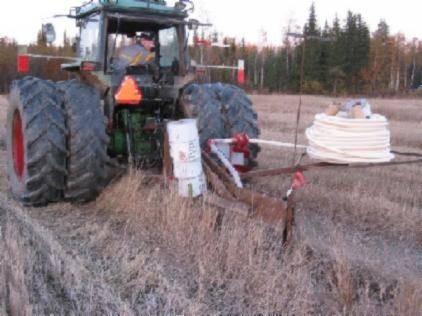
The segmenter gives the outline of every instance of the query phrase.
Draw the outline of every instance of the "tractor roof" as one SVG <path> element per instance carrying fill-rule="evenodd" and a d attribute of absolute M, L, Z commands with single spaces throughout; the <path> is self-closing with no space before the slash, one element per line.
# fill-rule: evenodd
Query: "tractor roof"
<path fill-rule="evenodd" d="M 92 0 L 86 3 L 81 6 L 76 8 L 75 11 L 76 18 L 82 18 L 95 12 L 103 11 L 128 13 L 135 14 L 141 14 L 143 13 L 151 15 L 155 14 L 169 16 L 182 19 L 187 17 L 187 13 L 176 7 L 168 6 L 164 0 Z"/>

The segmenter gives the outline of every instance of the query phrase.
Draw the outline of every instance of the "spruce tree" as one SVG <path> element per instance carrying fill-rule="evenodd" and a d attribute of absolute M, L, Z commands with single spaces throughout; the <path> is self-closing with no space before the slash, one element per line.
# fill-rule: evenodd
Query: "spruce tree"
<path fill-rule="evenodd" d="M 321 92 L 320 86 L 321 86 L 320 82 L 321 66 L 321 44 L 319 39 L 318 39 L 321 35 L 321 31 L 318 25 L 316 14 L 315 5 L 313 2 L 310 8 L 310 11 L 308 20 L 304 28 L 305 43 L 301 43 L 305 46 L 305 51 L 304 78 L 304 82 L 305 90 L 309 92 Z"/>
<path fill-rule="evenodd" d="M 390 81 L 391 55 L 392 45 L 390 37 L 389 27 L 387 23 L 382 20 L 378 25 L 377 29 L 374 33 L 371 43 L 371 64 L 370 68 L 371 76 L 371 87 L 373 92 L 379 92 L 383 93 L 387 91 Z"/>
<path fill-rule="evenodd" d="M 330 30 L 330 37 L 332 40 L 329 44 L 330 49 L 329 54 L 329 71 L 328 88 L 333 94 L 337 94 L 339 91 L 343 89 L 344 85 L 345 74 L 343 70 L 344 57 L 343 30 L 342 30 L 338 16 L 336 15 L 332 26 Z"/>

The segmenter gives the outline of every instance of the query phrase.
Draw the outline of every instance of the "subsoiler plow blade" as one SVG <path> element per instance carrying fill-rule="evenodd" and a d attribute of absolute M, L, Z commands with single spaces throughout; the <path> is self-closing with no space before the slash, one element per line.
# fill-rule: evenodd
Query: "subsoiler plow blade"
<path fill-rule="evenodd" d="M 249 211 L 246 215 L 252 219 L 261 220 L 266 223 L 274 225 L 283 225 L 283 240 L 284 244 L 290 243 L 294 219 L 294 205 L 293 196 L 290 196 L 288 200 L 284 201 L 276 198 L 267 196 L 261 193 L 245 188 L 238 188 L 233 182 L 226 170 L 219 165 L 204 151 L 202 154 L 205 173 L 211 186 L 217 194 L 223 198 L 228 200 L 241 202 L 249 206 Z"/>

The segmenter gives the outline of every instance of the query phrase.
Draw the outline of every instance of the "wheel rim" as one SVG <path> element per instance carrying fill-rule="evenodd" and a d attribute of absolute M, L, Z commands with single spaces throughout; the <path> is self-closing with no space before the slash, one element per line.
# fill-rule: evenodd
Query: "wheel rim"
<path fill-rule="evenodd" d="M 18 110 L 16 110 L 13 117 L 12 136 L 12 142 L 13 160 L 15 172 L 18 178 L 22 179 L 24 168 L 24 139 L 22 127 L 22 123 L 21 116 Z"/>

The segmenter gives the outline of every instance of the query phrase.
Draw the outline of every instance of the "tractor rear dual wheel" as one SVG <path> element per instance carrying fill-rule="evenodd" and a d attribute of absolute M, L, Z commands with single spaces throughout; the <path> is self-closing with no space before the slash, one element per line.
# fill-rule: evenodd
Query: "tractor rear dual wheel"
<path fill-rule="evenodd" d="M 218 83 L 214 85 L 214 90 L 221 104 L 220 110 L 222 113 L 227 131 L 229 131 L 230 136 L 240 133 L 245 133 L 251 138 L 259 138 L 260 134 L 260 130 L 258 124 L 258 116 L 253 107 L 251 99 L 246 95 L 245 91 L 234 85 Z M 256 144 L 249 144 L 249 148 L 251 152 L 252 157 L 256 159 L 261 148 Z"/>
<path fill-rule="evenodd" d="M 42 206 L 52 202 L 57 202 L 63 200 L 80 203 L 94 200 L 107 183 L 109 177 L 108 171 L 111 165 L 107 153 L 108 138 L 99 93 L 95 88 L 73 81 L 58 84 L 32 77 L 27 77 L 13 83 L 10 95 L 10 103 L 7 120 L 7 170 L 10 186 L 13 196 L 27 206 Z"/>
<path fill-rule="evenodd" d="M 65 120 L 66 115 L 62 107 L 61 99 L 54 83 L 31 77 L 13 82 L 9 99 L 9 107 L 7 119 L 7 132 L 6 136 L 7 148 L 7 170 L 11 191 L 14 197 L 25 205 L 32 206 L 44 205 L 50 202 L 56 202 L 61 200 L 63 191 L 65 187 L 67 150 L 66 145 L 67 130 Z"/>
<path fill-rule="evenodd" d="M 238 133 L 245 133 L 251 138 L 258 138 L 260 134 L 260 130 L 258 126 L 258 117 L 252 106 L 252 102 L 243 90 L 233 85 L 218 83 L 213 84 L 193 84 L 187 87 L 184 91 L 183 98 L 192 106 L 193 114 L 197 119 L 202 148 L 206 148 L 208 139 L 217 138 L 229 138 Z M 253 159 L 256 159 L 260 149 L 258 145 L 250 144 L 249 147 Z"/>
<path fill-rule="evenodd" d="M 192 107 L 193 115 L 197 118 L 200 141 L 203 148 L 207 146 L 207 141 L 210 139 L 223 138 L 227 136 L 223 117 L 220 110 L 221 105 L 217 99 L 214 91 L 209 84 L 192 84 L 185 89 L 183 96 Z"/>
<path fill-rule="evenodd" d="M 109 177 L 108 172 L 110 164 L 110 160 L 107 154 L 107 148 L 109 141 L 108 135 L 106 133 L 106 125 L 99 91 L 93 87 L 87 85 L 74 80 L 58 84 L 59 88 L 62 92 L 64 97 L 64 108 L 66 112 L 66 121 L 69 134 L 67 141 L 67 145 L 69 153 L 67 164 L 67 172 L 66 185 L 64 193 L 65 200 L 77 203 L 83 203 L 95 199 L 105 186 Z"/>

